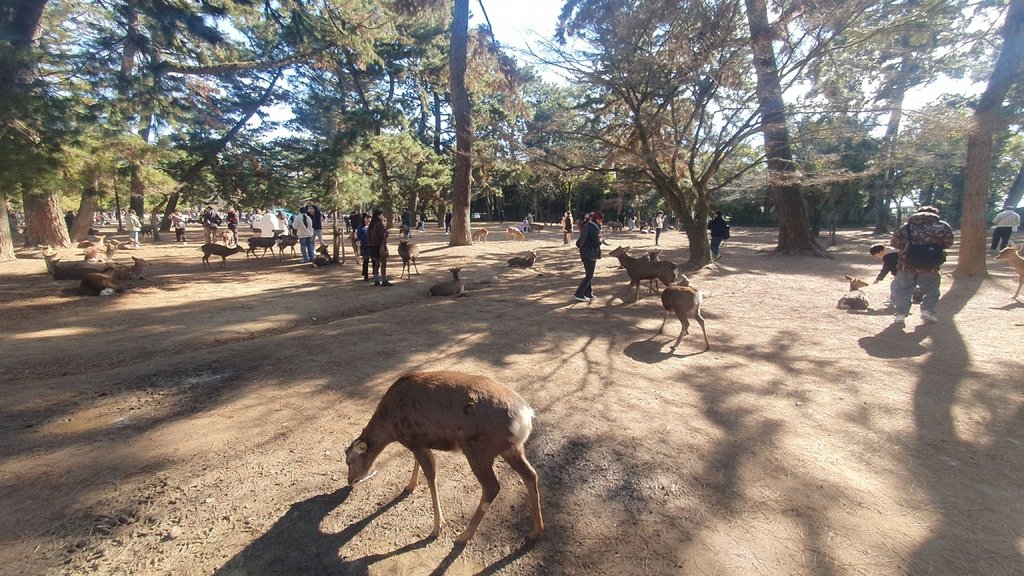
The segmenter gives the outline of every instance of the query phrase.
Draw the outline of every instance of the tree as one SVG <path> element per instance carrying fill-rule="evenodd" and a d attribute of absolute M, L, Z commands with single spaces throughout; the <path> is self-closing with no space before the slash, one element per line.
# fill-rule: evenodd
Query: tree
<path fill-rule="evenodd" d="M 968 138 L 965 182 L 959 256 L 954 275 L 958 277 L 978 277 L 987 275 L 985 255 L 987 220 L 987 203 L 992 161 L 993 136 L 1006 125 L 1002 114 L 1003 102 L 1010 89 L 1021 80 L 1021 55 L 1024 51 L 1024 0 L 1010 0 L 1002 32 L 1003 43 L 986 88 L 975 109 Z"/>
<path fill-rule="evenodd" d="M 470 206 L 473 130 L 473 121 L 469 95 L 466 85 L 466 78 L 468 51 L 469 0 L 455 0 L 451 31 L 451 42 L 449 56 L 449 67 L 453 121 L 456 136 L 455 159 L 452 183 L 452 214 L 449 246 L 465 246 L 471 244 L 470 231 Z"/>

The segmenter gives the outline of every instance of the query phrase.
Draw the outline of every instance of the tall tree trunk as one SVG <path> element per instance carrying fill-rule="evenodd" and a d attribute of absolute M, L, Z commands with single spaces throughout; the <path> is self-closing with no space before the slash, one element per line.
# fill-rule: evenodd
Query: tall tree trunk
<path fill-rule="evenodd" d="M 59 197 L 56 192 L 42 192 L 33 190 L 29 185 L 23 183 L 23 200 L 25 209 L 26 241 L 26 246 L 35 246 L 39 245 L 57 247 L 67 247 L 71 246 L 59 201 Z"/>
<path fill-rule="evenodd" d="M 874 235 L 885 235 L 890 233 L 889 223 L 890 207 L 895 187 L 896 168 L 895 164 L 897 140 L 902 116 L 902 111 L 907 85 L 907 71 L 913 63 L 905 56 L 892 84 L 893 94 L 890 100 L 891 109 L 886 131 L 883 140 L 884 170 L 881 178 L 876 184 L 874 194 L 876 217 Z"/>
<path fill-rule="evenodd" d="M 1004 42 L 985 91 L 980 98 L 974 113 L 968 138 L 959 258 L 954 273 L 956 277 L 978 277 L 987 275 L 986 262 L 987 203 L 991 169 L 993 138 L 994 134 L 1005 127 L 1006 121 L 1001 112 L 1005 97 L 1018 78 L 1021 63 L 1020 56 L 1024 48 L 1024 0 L 1011 0 L 1002 33 Z"/>
<path fill-rule="evenodd" d="M 9 192 L 11 185 L 5 182 L 0 182 L 0 262 L 4 262 L 16 259 L 13 241 L 13 235 L 14 231 L 11 228 L 11 223 L 9 211 Z"/>
<path fill-rule="evenodd" d="M 450 78 L 453 116 L 456 135 L 456 151 L 452 193 L 452 215 L 449 246 L 465 246 L 471 244 L 470 233 L 470 205 L 473 131 L 469 96 L 465 81 L 468 55 L 468 36 L 469 0 L 455 0 L 451 36 L 450 59 Z"/>
<path fill-rule="evenodd" d="M 85 240 L 92 225 L 93 218 L 99 205 L 101 172 L 98 168 L 91 168 L 88 174 L 88 180 L 82 196 L 72 229 L 69 231 L 70 239 L 74 242 Z"/>
<path fill-rule="evenodd" d="M 40 31 L 40 24 L 47 0 L 8 0 L 8 5 L 0 14 L 0 102 L 5 102 L 3 116 L 12 111 L 7 104 L 14 100 L 17 93 L 21 92 L 30 81 L 36 65 L 32 51 Z"/>
<path fill-rule="evenodd" d="M 757 79 L 756 93 L 758 98 L 767 162 L 769 185 L 779 219 L 779 230 L 778 243 L 775 252 L 784 254 L 807 253 L 824 256 L 824 252 L 811 238 L 806 204 L 802 196 L 788 130 L 781 84 L 772 43 L 774 38 L 768 19 L 766 0 L 745 0 L 753 58 Z"/>

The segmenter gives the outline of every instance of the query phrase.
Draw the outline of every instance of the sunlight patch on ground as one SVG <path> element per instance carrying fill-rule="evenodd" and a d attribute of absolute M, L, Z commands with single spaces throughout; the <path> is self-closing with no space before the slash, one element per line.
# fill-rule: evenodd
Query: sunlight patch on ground
<path fill-rule="evenodd" d="M 68 326 L 70 327 L 53 328 L 9 335 L 8 338 L 12 340 L 30 340 L 46 338 L 58 338 L 62 337 L 86 335 L 95 333 L 98 331 L 96 327 L 76 326 Z"/>

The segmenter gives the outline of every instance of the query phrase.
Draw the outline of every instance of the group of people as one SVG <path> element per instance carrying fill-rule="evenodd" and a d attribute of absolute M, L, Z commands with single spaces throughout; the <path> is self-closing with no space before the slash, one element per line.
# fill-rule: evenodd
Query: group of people
<path fill-rule="evenodd" d="M 355 232 L 362 261 L 362 275 L 365 282 L 369 281 L 370 267 L 372 263 L 373 285 L 387 287 L 394 285 L 387 279 L 387 259 L 389 255 L 387 244 L 389 232 L 385 223 L 382 209 L 373 209 L 372 216 L 365 213 L 361 214 L 354 212 L 349 216 L 350 226 Z"/>

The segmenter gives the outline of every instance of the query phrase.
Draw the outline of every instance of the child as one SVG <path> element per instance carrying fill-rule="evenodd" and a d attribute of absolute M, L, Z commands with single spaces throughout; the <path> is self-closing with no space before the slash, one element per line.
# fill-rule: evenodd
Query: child
<path fill-rule="evenodd" d="M 890 285 L 890 291 L 889 300 L 883 304 L 887 307 L 891 307 L 894 300 L 893 290 L 896 280 L 898 257 L 898 252 L 886 252 L 886 247 L 882 244 L 874 244 L 869 250 L 871 255 L 882 261 L 882 268 L 873 283 L 877 284 L 889 274 L 893 275 Z"/>

